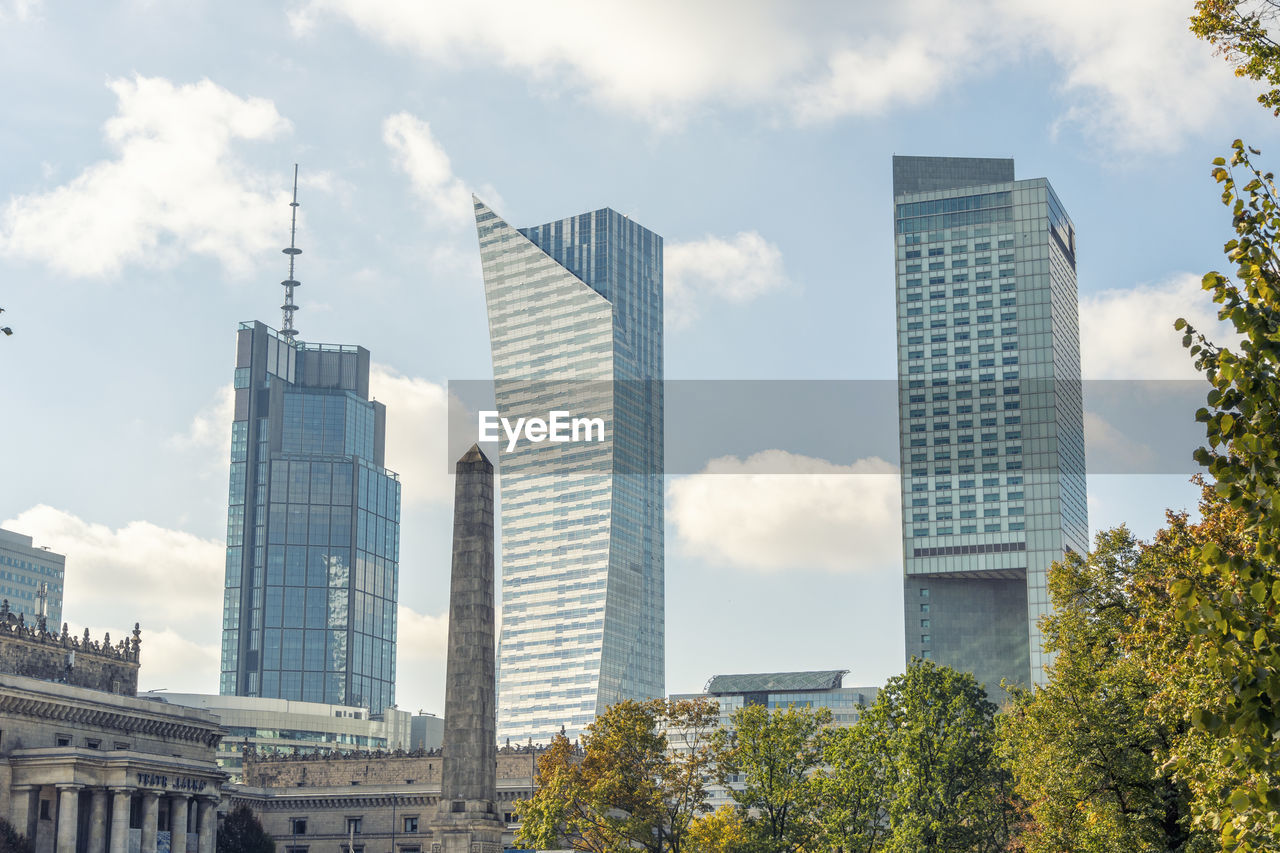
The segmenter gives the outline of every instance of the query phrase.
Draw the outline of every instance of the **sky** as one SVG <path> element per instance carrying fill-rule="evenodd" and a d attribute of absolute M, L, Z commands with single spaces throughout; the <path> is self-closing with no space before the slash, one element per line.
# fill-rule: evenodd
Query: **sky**
<path fill-rule="evenodd" d="M 296 325 L 305 341 L 361 344 L 373 352 L 372 393 L 388 407 L 386 464 L 403 480 L 397 700 L 403 709 L 442 711 L 452 489 L 445 452 L 447 383 L 492 377 L 471 194 L 520 227 L 610 205 L 665 237 L 667 378 L 707 380 L 883 380 L 895 377 L 891 155 L 1014 156 L 1018 178 L 1048 177 L 1077 227 L 1083 369 L 1087 379 L 1195 379 L 1171 322 L 1180 315 L 1212 329 L 1215 313 L 1198 280 L 1219 267 L 1230 224 L 1208 167 L 1239 136 L 1267 151 L 1276 127 L 1248 84 L 1187 31 L 1190 0 L 807 2 L 421 2 L 417 0 L 292 0 L 282 3 L 0 0 L 0 306 L 14 336 L 1 338 L 0 525 L 67 555 L 64 617 L 74 632 L 143 629 L 141 687 L 216 693 L 235 327 L 247 319 L 278 325 L 293 164 L 300 164 Z M 894 458 L 842 458 L 784 446 L 727 454 L 667 480 L 666 591 L 667 692 L 696 692 L 716 673 L 847 668 L 846 685 L 876 685 L 903 669 L 899 487 Z M 1188 473 L 1121 474 L 1090 464 L 1089 511 L 1093 531 L 1123 523 L 1149 537 L 1169 509 L 1195 506 Z M 1096 412 L 1086 414 L 1089 459 L 1142 456 L 1143 435 L 1121 434 Z M 865 425 L 895 412 L 865 411 Z"/>

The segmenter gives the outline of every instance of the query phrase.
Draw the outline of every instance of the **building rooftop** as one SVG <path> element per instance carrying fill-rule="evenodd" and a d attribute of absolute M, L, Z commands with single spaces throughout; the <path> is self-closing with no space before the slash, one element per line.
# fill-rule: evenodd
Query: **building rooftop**
<path fill-rule="evenodd" d="M 715 696 L 746 693 L 777 692 L 820 691 L 841 688 L 843 677 L 849 670 L 819 671 L 722 675 L 713 676 L 706 685 L 705 692 Z"/>

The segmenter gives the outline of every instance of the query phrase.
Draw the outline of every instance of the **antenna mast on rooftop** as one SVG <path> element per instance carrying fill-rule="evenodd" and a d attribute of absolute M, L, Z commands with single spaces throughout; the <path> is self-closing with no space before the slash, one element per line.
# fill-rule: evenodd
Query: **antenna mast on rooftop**
<path fill-rule="evenodd" d="M 290 205 L 292 209 L 291 224 L 290 247 L 283 249 L 283 253 L 289 256 L 289 269 L 288 278 L 280 283 L 285 287 L 285 298 L 284 303 L 281 307 L 283 318 L 280 334 L 292 340 L 298 333 L 293 326 L 293 316 L 298 307 L 294 301 L 294 288 L 300 286 L 300 282 L 295 280 L 294 273 L 295 257 L 301 253 L 300 249 L 296 248 L 296 215 L 298 206 L 297 193 L 298 165 L 295 164 L 292 201 Z"/>

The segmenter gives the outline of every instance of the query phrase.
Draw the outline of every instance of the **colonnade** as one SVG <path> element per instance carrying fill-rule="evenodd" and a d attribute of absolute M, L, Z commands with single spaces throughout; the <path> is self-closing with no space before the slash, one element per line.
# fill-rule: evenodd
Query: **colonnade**
<path fill-rule="evenodd" d="M 171 838 L 170 849 L 176 853 L 215 853 L 216 798 L 177 792 L 162 792 L 148 789 L 90 787 L 78 784 L 58 784 L 55 814 L 33 814 L 38 804 L 41 787 L 30 785 L 12 787 L 10 824 L 37 843 L 40 833 L 54 831 L 56 853 L 129 853 L 129 830 L 134 798 L 141 798 L 141 853 L 156 853 L 161 799 L 167 800 Z M 80 837 L 80 818 L 81 794 L 88 793 L 87 839 L 82 843 Z"/>

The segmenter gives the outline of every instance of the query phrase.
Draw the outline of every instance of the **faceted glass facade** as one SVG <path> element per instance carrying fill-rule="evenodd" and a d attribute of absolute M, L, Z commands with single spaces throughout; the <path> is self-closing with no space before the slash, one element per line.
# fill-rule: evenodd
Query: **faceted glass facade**
<path fill-rule="evenodd" d="M 500 445 L 502 556 L 502 619 L 498 658 L 498 741 L 547 741 L 563 727 L 573 738 L 609 703 L 664 695 L 662 297 L 662 238 L 608 208 L 529 229 L 515 230 L 479 201 L 475 202 L 499 415 L 545 417 L 555 409 L 605 420 L 605 441 L 562 444 L 521 442 L 511 451 Z"/>
<path fill-rule="evenodd" d="M 400 502 L 398 477 L 383 468 L 385 409 L 368 398 L 369 353 L 361 347 L 296 343 L 260 323 L 244 323 L 238 334 L 231 458 L 220 693 L 367 707 L 375 714 L 394 703 L 395 648 Z"/>
<path fill-rule="evenodd" d="M 905 568 L 907 657 L 929 658 L 973 673 L 995 694 L 1003 677 L 1021 685 L 1044 680 L 1039 621 L 1050 610 L 1045 579 L 1049 564 L 1067 550 L 1086 551 L 1088 542 L 1074 227 L 1046 179 L 1014 181 L 1012 160 L 894 157 L 895 231 L 901 461 Z"/>

